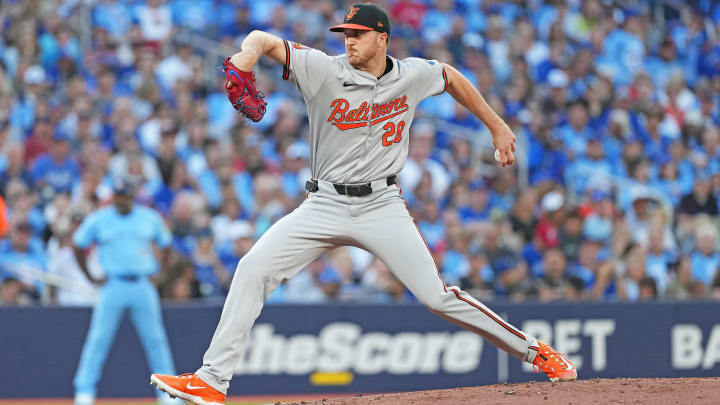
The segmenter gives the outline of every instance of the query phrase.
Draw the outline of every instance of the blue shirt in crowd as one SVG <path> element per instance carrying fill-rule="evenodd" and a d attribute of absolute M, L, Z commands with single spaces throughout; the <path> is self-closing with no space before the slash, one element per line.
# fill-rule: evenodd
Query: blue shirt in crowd
<path fill-rule="evenodd" d="M 668 280 L 669 274 L 670 264 L 676 261 L 676 255 L 668 251 L 666 251 L 659 254 L 648 253 L 646 260 L 646 274 L 655 280 L 657 287 L 660 292 L 664 291 L 667 286 L 669 279 Z"/>
<path fill-rule="evenodd" d="M 473 207 L 469 205 L 465 205 L 458 208 L 458 213 L 462 222 L 465 224 L 472 222 L 479 221 L 488 221 L 490 218 L 490 213 L 491 209 L 489 204 L 480 210 L 477 210 Z"/>
<path fill-rule="evenodd" d="M 31 175 L 35 183 L 44 182 L 51 186 L 57 192 L 70 192 L 75 182 L 79 180 L 81 176 L 80 168 L 76 161 L 69 157 L 59 163 L 54 160 L 49 154 L 43 154 L 36 159 L 31 170 Z"/>
<path fill-rule="evenodd" d="M 691 263 L 692 275 L 694 279 L 702 282 L 707 285 L 711 283 L 716 271 L 720 265 L 720 253 L 714 253 L 710 255 L 705 255 L 696 251 L 691 254 Z"/>
<path fill-rule="evenodd" d="M 23 251 L 14 249 L 9 239 L 0 241 L 0 280 L 8 277 L 21 278 L 19 273 L 25 267 L 27 267 L 42 271 L 46 271 L 47 258 L 44 251 L 43 243 L 39 238 L 31 237 L 27 249 Z"/>
<path fill-rule="evenodd" d="M 468 275 L 470 268 L 469 261 L 465 255 L 455 250 L 451 249 L 445 252 L 442 268 L 443 279 L 450 284 L 458 284 L 460 279 Z"/>
<path fill-rule="evenodd" d="M 418 222 L 418 227 L 425 239 L 431 249 L 435 248 L 437 244 L 443 241 L 445 236 L 445 227 L 444 223 L 440 220 L 433 222 L 423 220 Z"/>

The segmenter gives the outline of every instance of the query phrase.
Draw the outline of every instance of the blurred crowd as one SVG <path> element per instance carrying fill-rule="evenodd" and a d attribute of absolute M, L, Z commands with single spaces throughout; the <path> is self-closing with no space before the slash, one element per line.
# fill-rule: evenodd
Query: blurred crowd
<path fill-rule="evenodd" d="M 603 0 L 379 0 L 393 21 L 388 53 L 397 58 L 416 56 L 451 63 L 470 79 L 517 134 L 518 165 L 504 169 L 493 163 L 491 138 L 484 125 L 445 93 L 421 103 L 412 127 L 408 162 L 398 177 L 409 206 L 447 284 L 459 285 L 480 300 L 599 300 L 622 301 L 720 298 L 720 261 L 718 215 L 720 196 L 720 5 L 714 2 L 643 2 Z M 268 112 L 260 123 L 245 122 L 230 106 L 223 91 L 223 75 L 207 71 L 207 59 L 219 65 L 224 55 L 180 38 L 205 38 L 215 48 L 238 50 L 244 36 L 256 28 L 334 54 L 344 53 L 343 36 L 326 30 L 341 21 L 349 2 L 326 0 L 141 0 L 111 1 L 5 0 L 0 11 L 0 207 L 8 222 L 0 225 L 0 305 L 33 304 L 85 305 L 93 302 L 95 289 L 78 270 L 72 251 L 72 232 L 88 213 L 111 202 L 113 180 L 130 177 L 137 186 L 137 203 L 154 207 L 163 215 L 173 235 L 173 263 L 155 279 L 166 300 L 223 299 L 238 261 L 271 224 L 302 202 L 309 172 L 306 111 L 295 85 L 280 80 L 283 67 L 263 59 L 257 69 L 258 87 L 267 94 Z M 415 300 L 384 264 L 358 248 L 339 248 L 311 263 L 302 273 L 281 285 L 269 298 L 269 302 L 411 302 Z"/>

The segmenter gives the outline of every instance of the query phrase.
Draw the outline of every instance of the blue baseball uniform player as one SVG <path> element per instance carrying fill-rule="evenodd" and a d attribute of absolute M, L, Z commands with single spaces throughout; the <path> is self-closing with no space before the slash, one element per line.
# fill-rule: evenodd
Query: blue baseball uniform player
<path fill-rule="evenodd" d="M 127 311 L 140 339 L 152 371 L 174 373 L 174 366 L 165 331 L 162 322 L 160 300 L 156 289 L 149 277 L 158 272 L 158 264 L 153 252 L 153 243 L 163 249 L 162 261 L 164 266 L 168 256 L 171 235 L 158 212 L 133 203 L 133 187 L 128 181 L 122 180 L 114 184 L 113 204 L 92 213 L 86 217 L 73 236 L 75 255 L 81 268 L 90 281 L 102 286 L 99 299 L 94 309 L 90 326 L 74 381 L 75 395 L 75 405 L 92 405 L 96 394 L 96 385 L 100 378 L 103 365 L 119 325 Z M 86 252 L 93 244 L 97 246 L 99 259 L 106 277 L 97 280 L 87 271 Z M 163 394 L 157 398 L 160 403 L 176 403 Z"/>

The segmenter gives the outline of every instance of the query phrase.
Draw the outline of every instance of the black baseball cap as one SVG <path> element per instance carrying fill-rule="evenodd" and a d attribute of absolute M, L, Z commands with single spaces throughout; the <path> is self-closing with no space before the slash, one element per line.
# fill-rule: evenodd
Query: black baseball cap
<path fill-rule="evenodd" d="M 133 194 L 134 190 L 134 186 L 130 180 L 126 178 L 120 178 L 115 181 L 113 185 L 113 189 L 114 195 L 122 195 L 129 196 Z"/>
<path fill-rule="evenodd" d="M 343 24 L 331 27 L 329 30 L 333 32 L 341 32 L 345 29 L 352 29 L 368 31 L 372 30 L 384 33 L 390 34 L 391 28 L 390 22 L 387 13 L 375 4 L 361 3 L 353 5 L 346 10 Z"/>

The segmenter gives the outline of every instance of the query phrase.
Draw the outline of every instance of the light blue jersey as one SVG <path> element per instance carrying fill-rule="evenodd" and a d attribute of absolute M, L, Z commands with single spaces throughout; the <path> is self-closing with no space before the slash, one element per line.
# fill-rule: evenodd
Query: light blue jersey
<path fill-rule="evenodd" d="M 114 206 L 109 206 L 90 214 L 73 235 L 73 243 L 82 248 L 88 248 L 92 243 L 97 243 L 99 261 L 107 277 L 127 275 L 150 275 L 158 271 L 157 262 L 153 254 L 152 241 L 163 248 L 169 246 L 172 238 L 170 232 L 159 214 L 150 208 L 138 205 L 134 205 L 130 213 L 126 215 L 119 214 Z"/>

